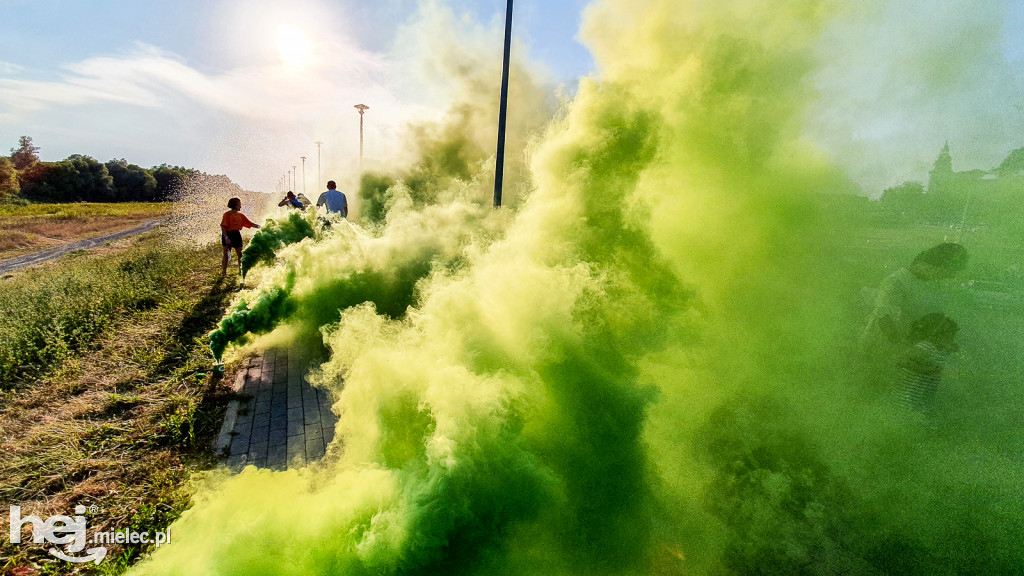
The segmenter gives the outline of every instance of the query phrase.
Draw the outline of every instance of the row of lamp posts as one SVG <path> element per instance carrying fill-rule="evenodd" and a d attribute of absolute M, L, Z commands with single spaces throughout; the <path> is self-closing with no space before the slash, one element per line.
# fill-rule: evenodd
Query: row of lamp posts
<path fill-rule="evenodd" d="M 499 118 L 493 203 L 495 207 L 501 207 L 506 130 L 507 106 L 509 83 L 513 6 L 513 0 L 507 0 L 501 88 L 499 110 Z M 360 172 L 362 169 L 364 134 L 364 113 L 370 108 L 362 103 L 355 106 L 360 116 Z M 293 165 L 287 176 L 288 190 L 294 190 L 297 166 Z M 321 180 L 320 162 L 322 141 L 317 141 L 318 161 L 318 187 Z M 301 156 L 302 168 L 303 194 L 306 190 L 305 181 L 305 156 Z M 286 177 L 282 177 L 278 184 L 279 188 Z"/>
<path fill-rule="evenodd" d="M 289 191 L 293 191 L 297 188 L 298 170 L 298 166 L 294 165 L 289 171 L 278 180 L 278 191 L 283 186 Z M 363 104 L 359 104 L 354 107 L 359 111 L 360 119 L 360 172 L 362 167 L 364 144 L 364 113 L 370 107 Z M 324 143 L 316 140 L 317 152 L 318 187 L 321 187 L 321 148 Z M 305 170 L 306 156 L 300 156 L 302 171 L 302 189 L 303 195 L 306 191 Z"/>

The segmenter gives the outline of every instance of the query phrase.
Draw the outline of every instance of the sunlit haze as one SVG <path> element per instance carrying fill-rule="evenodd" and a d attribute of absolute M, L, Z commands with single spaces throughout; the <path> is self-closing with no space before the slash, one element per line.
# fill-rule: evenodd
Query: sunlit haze
<path fill-rule="evenodd" d="M 301 32 L 289 26 L 283 25 L 277 29 L 277 45 L 282 61 L 289 66 L 300 66 L 309 62 L 311 55 L 311 47 L 309 39 Z"/>

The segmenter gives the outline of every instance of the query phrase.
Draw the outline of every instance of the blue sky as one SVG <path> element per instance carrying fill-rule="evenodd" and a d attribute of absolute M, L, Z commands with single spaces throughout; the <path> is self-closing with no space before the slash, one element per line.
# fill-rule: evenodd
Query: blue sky
<path fill-rule="evenodd" d="M 273 189 L 278 175 L 299 155 L 310 155 L 314 140 L 329 140 L 339 131 L 352 131 L 351 116 L 340 126 L 321 102 L 311 104 L 307 91 L 338 92 L 336 99 L 368 100 L 382 139 L 436 103 L 416 101 L 415 96 L 389 98 L 382 94 L 402 84 L 403 66 L 390 61 L 422 2 L 411 0 L 360 2 L 352 0 L 297 0 L 287 3 L 264 0 L 90 0 L 2 0 L 4 31 L 0 40 L 0 150 L 15 145 L 19 135 L 29 134 L 42 149 L 43 160 L 58 160 L 76 152 L 104 160 L 118 156 L 146 166 L 164 162 L 192 166 L 211 172 L 224 172 L 249 188 Z M 589 53 L 576 39 L 585 0 L 517 0 L 514 36 L 546 70 L 552 82 L 570 88 L 594 67 Z M 227 103 L 229 86 L 253 95 L 281 76 L 277 31 L 286 24 L 307 41 L 333 40 L 331 63 L 321 62 L 318 73 L 284 78 L 281 91 L 260 95 L 243 114 Z M 504 1 L 452 0 L 446 3 L 456 16 L 470 20 L 466 26 L 500 48 Z M 354 148 L 349 137 L 343 146 L 336 142 L 329 160 L 348 170 Z M 323 122 L 308 116 L 287 127 L 290 102 L 322 112 Z M 364 96 L 357 82 L 372 77 Z M 388 116 L 392 125 L 382 126 L 381 116 Z"/>
<path fill-rule="evenodd" d="M 244 62 L 246 56 L 224 49 L 224 36 L 231 36 L 230 6 L 244 3 L 238 0 L 175 0 L 171 2 L 152 0 L 4 0 L 1 4 L 4 21 L 4 34 L 0 36 L 0 60 L 22 66 L 30 73 L 51 74 L 62 64 L 90 55 L 123 53 L 141 41 L 181 55 L 199 69 L 213 71 Z M 516 37 L 530 44 L 532 55 L 546 63 L 560 79 L 569 79 L 586 73 L 593 64 L 589 54 L 575 38 L 585 0 L 550 2 L 539 0 L 517 0 L 516 5 Z M 338 18 L 338 29 L 354 35 L 362 47 L 376 51 L 387 51 L 394 39 L 398 24 L 415 12 L 418 2 L 414 0 L 390 0 L 373 2 L 337 1 L 327 3 Z M 480 22 L 490 23 L 504 18 L 504 1 L 455 0 L 449 3 L 455 11 L 471 15 Z M 292 3 L 299 19 L 303 2 Z"/>
<path fill-rule="evenodd" d="M 316 157 L 315 141 L 322 140 L 324 172 L 342 183 L 358 163 L 358 117 L 352 105 L 367 103 L 367 157 L 387 161 L 401 153 L 404 125 L 425 120 L 441 120 L 459 82 L 430 58 L 461 53 L 474 71 L 497 89 L 504 3 L 500 0 L 289 0 L 0 0 L 0 151 L 16 145 L 19 135 L 32 135 L 47 161 L 82 153 L 104 160 L 121 157 L 144 166 L 169 163 L 225 174 L 250 189 L 272 191 L 282 175 L 303 156 Z M 989 168 L 1024 140 L 1024 2 L 1018 0 L 864 0 L 859 5 L 872 7 L 835 24 L 823 37 L 814 83 L 822 98 L 808 119 L 807 134 L 844 165 L 867 194 L 878 194 L 884 187 L 924 176 L 944 142 L 950 141 L 956 169 Z M 587 0 L 516 0 L 515 37 L 535 67 L 546 69 L 548 81 L 572 93 L 579 78 L 596 68 L 586 48 L 576 39 Z M 622 10 L 640 10 L 650 0 L 607 0 Z M 945 78 L 946 85 L 927 84 Z"/>

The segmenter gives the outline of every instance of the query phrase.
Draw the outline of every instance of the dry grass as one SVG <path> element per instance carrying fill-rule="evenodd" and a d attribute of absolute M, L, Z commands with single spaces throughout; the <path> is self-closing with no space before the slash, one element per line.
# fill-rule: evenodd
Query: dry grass
<path fill-rule="evenodd" d="M 174 287 L 153 308 L 121 316 L 86 352 L 73 356 L 43 376 L 0 393 L 0 503 L 20 504 L 24 513 L 43 517 L 70 513 L 78 504 L 91 508 L 87 516 L 90 533 L 115 529 L 162 531 L 187 505 L 186 483 L 193 473 L 217 463 L 211 447 L 230 393 L 215 374 L 204 337 L 224 311 L 234 284 L 217 279 L 217 250 L 182 251 L 180 274 L 173 279 Z M 0 543 L 0 574 L 120 574 L 146 550 L 142 545 L 108 545 L 108 558 L 100 566 L 67 564 L 47 555 L 47 545 Z M 142 242 L 161 243 L 166 241 L 157 234 L 150 234 Z"/>
<path fill-rule="evenodd" d="M 10 205 L 0 205 L 0 259 L 11 258 L 61 245 L 66 243 L 103 235 L 135 227 L 146 221 L 165 216 L 171 213 L 173 205 L 168 203 L 128 203 L 112 204 L 79 203 L 75 204 L 32 204 L 24 206 Z"/>
<path fill-rule="evenodd" d="M 33 237 L 26 233 L 19 231 L 6 230 L 0 229 L 0 254 L 7 252 L 13 252 L 21 248 L 25 248 L 33 244 Z"/>

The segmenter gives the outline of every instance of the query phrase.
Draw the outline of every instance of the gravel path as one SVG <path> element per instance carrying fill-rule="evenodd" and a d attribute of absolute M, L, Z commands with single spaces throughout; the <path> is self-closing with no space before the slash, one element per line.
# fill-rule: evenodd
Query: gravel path
<path fill-rule="evenodd" d="M 0 261 L 0 274 L 5 274 L 21 268 L 44 262 L 64 255 L 74 251 L 91 249 L 110 241 L 116 240 L 124 237 L 149 231 L 155 229 L 163 220 L 152 220 L 134 228 L 94 238 L 87 239 L 27 255 Z"/>

